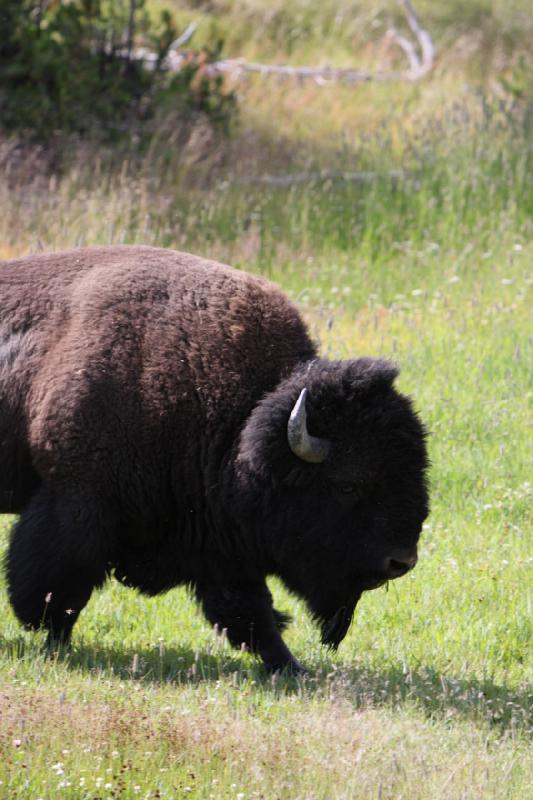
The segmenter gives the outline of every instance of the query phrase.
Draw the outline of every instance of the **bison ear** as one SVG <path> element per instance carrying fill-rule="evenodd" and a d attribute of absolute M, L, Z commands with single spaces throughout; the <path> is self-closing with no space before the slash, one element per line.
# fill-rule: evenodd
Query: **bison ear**
<path fill-rule="evenodd" d="M 265 396 L 252 411 L 241 432 L 235 464 L 238 475 L 265 485 L 295 484 L 309 479 L 310 474 L 314 473 L 315 465 L 324 461 L 329 452 L 331 445 L 329 441 L 310 434 L 307 428 L 306 391 L 294 386 L 292 380 L 287 382 Z M 300 391 L 299 397 L 295 400 L 296 391 Z M 302 376 L 298 376 L 300 387 Z"/>
<path fill-rule="evenodd" d="M 399 368 L 393 363 L 384 359 L 367 357 L 369 358 L 361 358 L 347 362 L 347 368 L 345 374 L 345 386 L 348 395 L 351 389 L 356 391 L 361 390 L 365 391 L 382 388 L 390 388 L 399 374 Z"/>
<path fill-rule="evenodd" d="M 388 384 L 392 385 L 398 376 L 400 371 L 397 365 L 384 359 L 376 359 L 376 379 Z"/>

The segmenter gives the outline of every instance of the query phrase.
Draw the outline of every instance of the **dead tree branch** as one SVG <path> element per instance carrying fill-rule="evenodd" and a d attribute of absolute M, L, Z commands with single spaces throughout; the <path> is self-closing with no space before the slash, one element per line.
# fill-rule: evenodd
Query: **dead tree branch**
<path fill-rule="evenodd" d="M 418 80 L 423 77 L 432 69 L 434 62 L 435 50 L 433 42 L 430 35 L 421 25 L 415 13 L 410 0 L 399 0 L 402 6 L 409 26 L 416 39 L 420 49 L 420 55 L 417 51 L 415 43 L 400 34 L 395 28 L 391 28 L 388 33 L 391 37 L 405 53 L 409 62 L 410 67 L 409 72 L 405 75 L 407 79 L 414 81 Z"/>
<path fill-rule="evenodd" d="M 185 30 L 170 46 L 169 50 L 173 51 L 177 50 L 185 44 L 191 39 L 198 27 L 197 23 L 193 23 L 195 22 L 189 24 Z"/>
<path fill-rule="evenodd" d="M 414 41 L 401 34 L 393 27 L 387 33 L 388 37 L 402 49 L 408 61 L 409 69 L 396 72 L 382 72 L 348 68 L 278 65 L 249 62 L 242 58 L 224 59 L 205 65 L 205 71 L 210 74 L 229 74 L 238 77 L 245 74 L 258 74 L 264 76 L 280 76 L 290 78 L 311 79 L 321 86 L 334 82 L 342 82 L 349 85 L 369 81 L 418 81 L 430 72 L 434 63 L 435 50 L 431 35 L 421 26 L 410 0 L 398 0 L 403 10 Z M 179 48 L 190 39 L 196 28 L 193 22 L 173 44 L 165 62 L 166 68 L 171 71 L 179 71 L 188 57 L 185 53 L 179 52 Z M 139 50 L 138 56 L 149 62 L 152 54 Z"/>
<path fill-rule="evenodd" d="M 366 184 L 382 179 L 388 179 L 392 181 L 398 181 L 409 177 L 409 173 L 403 170 L 391 170 L 383 172 L 367 171 L 355 172 L 351 171 L 321 170 L 322 171 L 279 174 L 278 175 L 268 174 L 257 176 L 246 176 L 235 178 L 233 182 L 239 184 L 257 184 L 284 187 L 299 184 L 303 184 L 315 181 L 324 181 L 333 180 Z"/>

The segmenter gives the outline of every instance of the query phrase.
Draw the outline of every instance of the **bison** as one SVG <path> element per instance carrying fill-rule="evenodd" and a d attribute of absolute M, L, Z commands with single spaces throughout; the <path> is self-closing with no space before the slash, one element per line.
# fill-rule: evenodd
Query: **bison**
<path fill-rule="evenodd" d="M 21 514 L 11 536 L 5 562 L 9 598 L 19 620 L 28 628 L 46 628 L 51 643 L 68 642 L 74 623 L 95 589 L 110 576 L 151 596 L 181 584 L 190 585 L 210 623 L 226 629 L 229 642 L 258 654 L 269 670 L 301 668 L 280 636 L 289 618 L 274 608 L 266 577 L 277 575 L 291 592 L 304 599 L 327 645 L 337 647 L 345 636 L 362 593 L 410 571 L 417 561 L 417 543 L 428 506 L 425 430 L 408 399 L 393 388 L 397 369 L 385 360 L 366 358 L 338 361 L 320 358 L 299 313 L 276 286 L 250 274 L 189 254 L 159 248 L 122 246 L 78 249 L 0 262 L 0 511 Z"/>

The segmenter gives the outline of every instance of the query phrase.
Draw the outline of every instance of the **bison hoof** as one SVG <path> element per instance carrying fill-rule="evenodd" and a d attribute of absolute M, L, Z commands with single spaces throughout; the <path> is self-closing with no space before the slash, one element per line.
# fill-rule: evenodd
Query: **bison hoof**
<path fill-rule="evenodd" d="M 281 663 L 264 662 L 265 669 L 271 674 L 280 673 L 288 675 L 302 675 L 307 673 L 306 668 L 299 662 L 295 659 L 293 659 L 285 663 Z"/>
<path fill-rule="evenodd" d="M 47 654 L 52 655 L 60 653 L 71 648 L 71 640 L 70 633 L 55 635 L 51 632 L 49 632 L 45 642 L 44 649 Z"/>

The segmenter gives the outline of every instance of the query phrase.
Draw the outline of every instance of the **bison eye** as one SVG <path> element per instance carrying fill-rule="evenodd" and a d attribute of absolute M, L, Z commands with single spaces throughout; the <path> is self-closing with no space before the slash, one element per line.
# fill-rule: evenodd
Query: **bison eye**
<path fill-rule="evenodd" d="M 337 484 L 335 488 L 340 492 L 344 494 L 354 494 L 357 490 L 357 486 L 354 484 L 345 483 L 347 484 Z"/>

